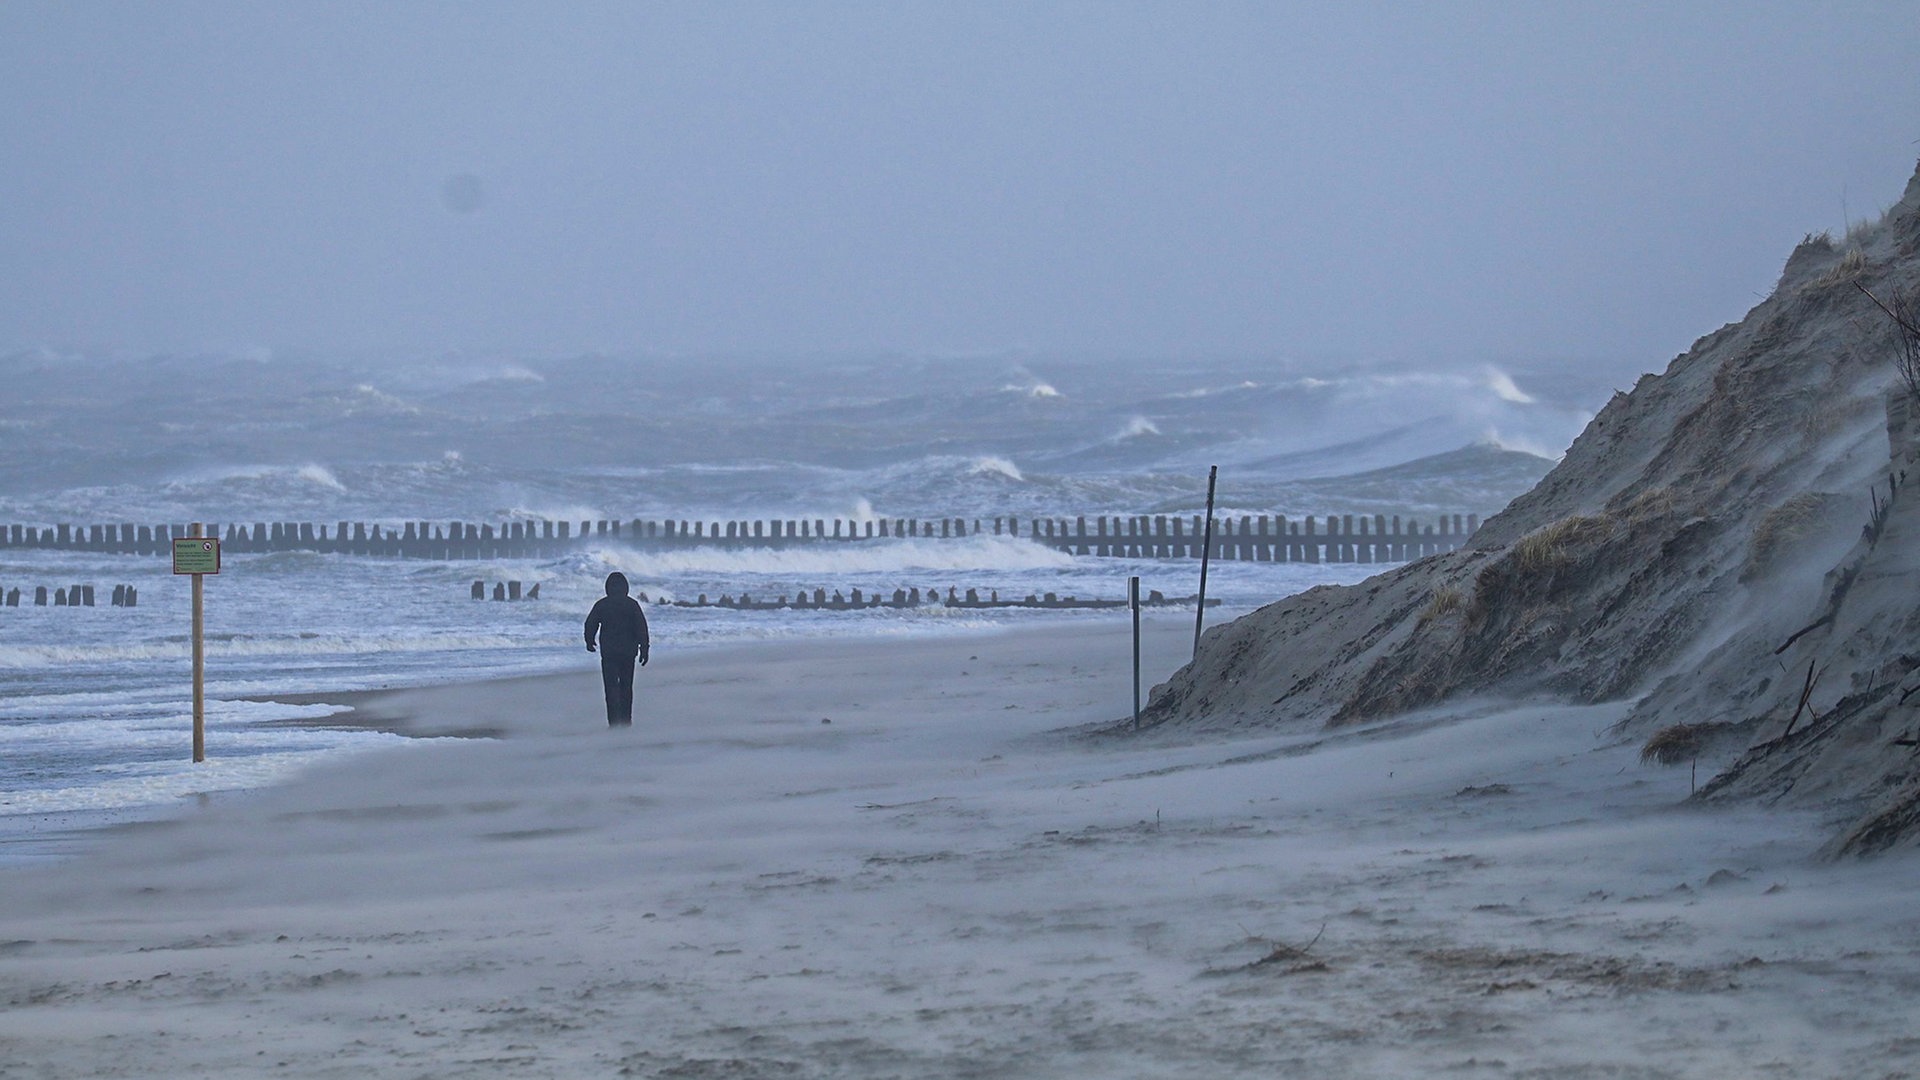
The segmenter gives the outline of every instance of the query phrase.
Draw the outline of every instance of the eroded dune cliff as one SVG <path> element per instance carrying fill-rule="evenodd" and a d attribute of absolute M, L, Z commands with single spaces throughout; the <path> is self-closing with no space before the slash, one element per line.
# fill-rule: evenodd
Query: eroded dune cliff
<path fill-rule="evenodd" d="M 1833 850 L 1859 853 L 1920 839 L 1920 786 L 1914 742 L 1920 710 L 1920 501 L 1905 491 L 1920 409 L 1898 372 L 1901 332 L 1873 297 L 1920 296 L 1920 172 L 1879 222 L 1853 229 L 1845 240 L 1810 236 L 1790 256 L 1774 292 L 1739 321 L 1702 338 L 1666 368 L 1612 398 L 1541 483 L 1485 524 L 1466 549 L 1402 566 L 1353 586 L 1319 587 L 1209 631 L 1195 660 L 1153 691 L 1144 721 L 1162 731 L 1345 725 L 1482 697 L 1637 701 L 1619 734 L 1635 738 L 1684 723 L 1697 742 L 1748 747 L 1700 796 L 1825 799 L 1856 816 Z"/>

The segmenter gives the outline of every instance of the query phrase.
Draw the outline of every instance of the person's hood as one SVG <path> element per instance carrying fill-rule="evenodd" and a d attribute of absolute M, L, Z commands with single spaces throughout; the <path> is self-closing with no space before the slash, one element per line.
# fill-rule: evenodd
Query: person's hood
<path fill-rule="evenodd" d="M 613 572 L 606 577 L 605 588 L 606 595 L 613 597 L 624 597 L 629 595 L 629 584 L 623 573 Z"/>

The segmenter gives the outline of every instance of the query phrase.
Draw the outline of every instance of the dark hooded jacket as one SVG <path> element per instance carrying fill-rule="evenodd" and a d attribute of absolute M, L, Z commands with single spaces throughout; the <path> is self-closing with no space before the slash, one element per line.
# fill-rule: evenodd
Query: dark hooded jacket
<path fill-rule="evenodd" d="M 606 652 L 617 654 L 647 653 L 649 646 L 649 636 L 646 618 L 639 604 L 629 594 L 629 585 L 623 574 L 615 571 L 607 577 L 605 585 L 606 596 L 596 602 L 585 621 L 585 640 L 590 645 L 595 644 L 597 633 L 599 647 Z"/>

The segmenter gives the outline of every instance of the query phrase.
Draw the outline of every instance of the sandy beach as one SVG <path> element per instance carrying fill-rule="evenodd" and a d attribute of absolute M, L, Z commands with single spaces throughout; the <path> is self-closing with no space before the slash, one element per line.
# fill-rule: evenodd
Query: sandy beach
<path fill-rule="evenodd" d="M 493 732 L 489 739 L 425 738 L 312 771 L 292 783 L 101 837 L 75 858 L 0 876 L 0 1077 L 288 1076 L 324 1077 L 1747 1076 L 1892 1077 L 1920 1072 L 1908 1004 L 1920 978 L 1911 859 L 1839 867 L 1808 862 L 1820 822 L 1762 809 L 1677 809 L 1689 780 L 1596 737 L 1621 708 L 1492 707 L 1350 730 L 1183 743 L 1065 733 L 1128 713 L 1129 634 L 1117 623 L 890 642 L 770 644 L 655 655 L 631 732 L 604 727 L 594 672 L 379 694 L 354 700 L 357 720 L 418 734 Z M 1149 678 L 1184 661 L 1192 623 L 1171 617 L 1148 622 Z"/>

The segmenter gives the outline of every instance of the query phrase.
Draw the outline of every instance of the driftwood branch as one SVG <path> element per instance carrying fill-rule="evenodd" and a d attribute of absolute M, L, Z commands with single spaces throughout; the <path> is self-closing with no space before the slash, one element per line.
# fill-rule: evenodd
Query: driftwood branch
<path fill-rule="evenodd" d="M 1815 630 L 1832 622 L 1834 617 L 1831 613 L 1794 633 L 1780 646 L 1773 651 L 1775 656 L 1782 654 L 1803 636 Z"/>
<path fill-rule="evenodd" d="M 1901 354 L 1896 363 L 1897 369 L 1911 397 L 1920 402 L 1920 317 L 1897 287 L 1890 294 L 1891 302 L 1884 302 L 1857 280 L 1852 283 L 1890 318 L 1899 330 L 1901 339 Z"/>
<path fill-rule="evenodd" d="M 1889 306 L 1856 279 L 1852 283 L 1899 326 L 1904 333 L 1920 335 L 1920 324 L 1910 315 L 1897 290 L 1893 294 L 1895 306 Z"/>
<path fill-rule="evenodd" d="M 1805 683 L 1801 692 L 1796 710 L 1779 739 L 1783 740 L 1790 736 L 1802 712 L 1809 714 L 1810 723 L 1817 723 L 1818 717 L 1809 704 L 1812 693 L 1824 669 L 1815 670 L 1815 661 L 1810 661 Z"/>

